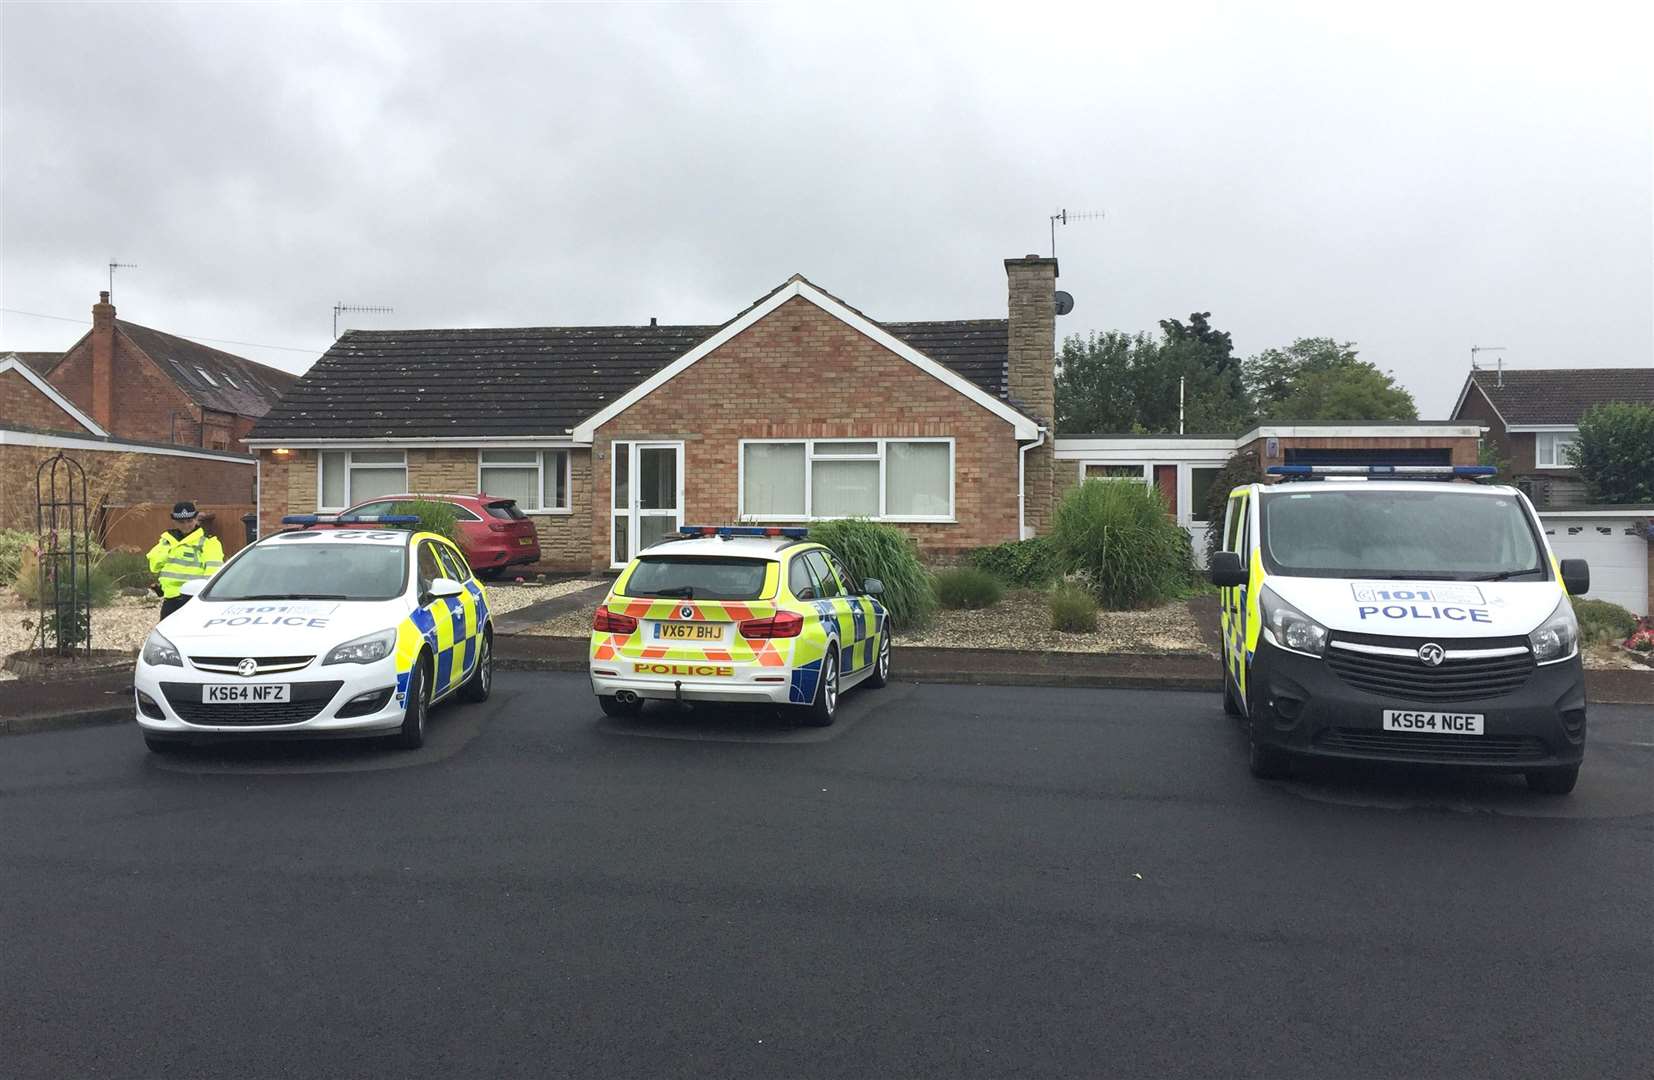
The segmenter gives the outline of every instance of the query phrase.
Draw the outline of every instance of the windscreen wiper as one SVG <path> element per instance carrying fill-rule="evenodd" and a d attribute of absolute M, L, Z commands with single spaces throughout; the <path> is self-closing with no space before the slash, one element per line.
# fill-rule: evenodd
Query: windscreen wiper
<path fill-rule="evenodd" d="M 1536 567 L 1517 570 L 1509 570 L 1497 572 L 1492 574 L 1473 577 L 1467 580 L 1476 581 L 1500 581 L 1523 575 L 1540 574 L 1544 571 Z"/>
<path fill-rule="evenodd" d="M 692 587 L 686 586 L 655 591 L 648 595 L 663 598 L 672 598 L 693 599 L 694 591 Z"/>
<path fill-rule="evenodd" d="M 241 597 L 237 599 L 244 601 L 273 600 L 346 600 L 350 598 L 343 594 L 259 594 Z"/>

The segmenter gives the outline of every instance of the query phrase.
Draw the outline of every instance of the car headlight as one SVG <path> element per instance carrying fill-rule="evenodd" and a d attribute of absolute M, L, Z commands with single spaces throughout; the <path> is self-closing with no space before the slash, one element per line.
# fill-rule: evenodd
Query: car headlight
<path fill-rule="evenodd" d="M 177 648 L 167 639 L 157 631 L 152 631 L 144 643 L 141 655 L 143 662 L 152 666 L 183 666 L 182 658 Z"/>
<path fill-rule="evenodd" d="M 1569 599 L 1564 596 L 1549 617 L 1530 633 L 1529 640 L 1536 662 L 1541 664 L 1554 662 L 1571 658 L 1577 650 L 1579 633 L 1577 620 Z"/>
<path fill-rule="evenodd" d="M 1316 656 L 1324 656 L 1329 633 L 1326 628 L 1282 599 L 1266 586 L 1260 590 L 1259 601 L 1265 625 L 1278 645 L 1287 649 Z"/>
<path fill-rule="evenodd" d="M 364 664 L 378 661 L 389 655 L 394 647 L 397 634 L 395 629 L 388 629 L 351 640 L 332 649 L 323 661 L 323 665 L 349 663 Z"/>

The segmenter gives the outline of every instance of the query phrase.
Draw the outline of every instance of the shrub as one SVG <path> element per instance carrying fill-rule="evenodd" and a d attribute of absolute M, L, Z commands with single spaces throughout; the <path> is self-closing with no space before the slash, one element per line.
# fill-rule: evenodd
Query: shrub
<path fill-rule="evenodd" d="M 833 550 L 859 582 L 866 578 L 878 578 L 885 587 L 880 599 L 897 629 L 921 628 L 929 623 L 937 605 L 929 576 L 921 564 L 913 541 L 899 529 L 861 519 L 843 519 L 811 525 L 810 538 Z"/>
<path fill-rule="evenodd" d="M 1076 571 L 1105 608 L 1131 608 L 1160 603 L 1186 592 L 1196 579 L 1188 533 L 1171 518 L 1159 493 L 1132 481 L 1093 479 L 1070 490 L 1056 509 L 1052 540 L 1065 564 Z"/>
<path fill-rule="evenodd" d="M 1206 547 L 1209 562 L 1211 554 L 1221 549 L 1224 522 L 1229 497 L 1234 488 L 1261 480 L 1262 474 L 1256 453 L 1249 450 L 1234 455 L 1223 465 L 1208 488 L 1206 501 L 1202 511 L 1207 522 Z"/>
<path fill-rule="evenodd" d="M 1637 616 L 1622 607 L 1607 601 L 1581 598 L 1572 598 L 1572 605 L 1580 627 L 1580 635 L 1582 644 L 1592 644 L 1624 641 L 1635 631 L 1638 621 Z"/>
<path fill-rule="evenodd" d="M 1004 588 L 997 578 L 983 570 L 972 567 L 960 567 L 942 571 L 936 575 L 934 581 L 935 594 L 942 607 L 950 609 L 979 609 L 993 606 L 1003 598 Z"/>
<path fill-rule="evenodd" d="M 1654 405 L 1614 402 L 1593 407 L 1580 418 L 1578 439 L 1568 451 L 1568 463 L 1580 471 L 1594 501 L 1613 504 L 1654 502 L 1654 432 Z"/>
<path fill-rule="evenodd" d="M 18 577 L 20 559 L 25 548 L 33 548 L 38 540 L 35 533 L 23 530 L 8 529 L 0 531 L 0 587 L 10 587 Z"/>
<path fill-rule="evenodd" d="M 1041 588 L 1055 581 L 1061 574 L 1056 552 L 1049 539 L 1043 537 L 975 549 L 967 554 L 968 563 L 978 569 L 987 572 L 1008 586 L 1026 588 Z"/>
<path fill-rule="evenodd" d="M 23 550 L 12 589 L 19 599 L 29 605 L 37 605 L 40 601 L 40 560 L 32 542 Z M 108 576 L 100 572 L 99 563 L 102 559 L 101 551 L 94 546 L 91 556 L 90 579 L 90 603 L 95 607 L 108 605 L 115 594 L 116 586 Z M 78 572 L 77 577 L 87 574 L 85 570 Z"/>
<path fill-rule="evenodd" d="M 419 518 L 418 529 L 435 533 L 459 544 L 458 511 L 454 504 L 445 501 L 420 499 L 396 504 L 387 513 L 394 515 L 411 515 Z"/>
<path fill-rule="evenodd" d="M 1064 582 L 1056 586 L 1049 595 L 1048 601 L 1053 629 L 1060 632 L 1079 633 L 1095 631 L 1097 624 L 1097 604 L 1095 598 L 1084 588 L 1076 584 Z"/>
<path fill-rule="evenodd" d="M 148 585 L 153 578 L 146 556 L 139 552 L 118 549 L 105 552 L 94 567 L 94 574 L 106 578 L 113 588 L 140 588 Z"/>

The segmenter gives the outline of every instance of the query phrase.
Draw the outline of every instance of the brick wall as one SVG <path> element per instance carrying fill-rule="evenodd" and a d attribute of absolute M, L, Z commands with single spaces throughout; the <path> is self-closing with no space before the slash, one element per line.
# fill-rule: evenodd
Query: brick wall
<path fill-rule="evenodd" d="M 85 470 L 89 508 L 94 509 L 106 497 L 112 517 L 124 508 L 146 503 L 170 503 L 186 497 L 202 504 L 252 506 L 254 469 L 250 462 L 217 461 L 132 451 L 70 449 L 66 454 Z M 35 477 L 39 465 L 58 451 L 53 448 L 7 445 L 0 447 L 0 528 L 35 529 Z M 240 531 L 240 521 L 218 523 L 221 528 Z"/>
<path fill-rule="evenodd" d="M 609 566 L 612 443 L 655 439 L 685 442 L 685 521 L 690 522 L 734 522 L 738 513 L 738 452 L 741 438 L 950 436 L 955 439 L 955 524 L 901 524 L 933 556 L 1016 539 L 1018 446 L 1010 425 L 803 299 L 794 298 L 600 428 L 594 440 L 592 493 L 597 511 L 592 522 L 590 560 L 593 567 Z"/>
<path fill-rule="evenodd" d="M 580 448 L 571 452 L 571 514 L 530 513 L 541 543 L 541 569 L 562 571 L 589 569 L 592 540 L 590 470 L 590 452 Z M 260 450 L 262 492 L 258 509 L 260 536 L 279 528 L 283 515 L 311 513 L 317 509 L 317 475 L 319 450 L 302 449 L 278 456 L 271 450 Z M 415 448 L 406 449 L 409 489 L 418 493 L 477 494 L 479 448 Z"/>
<path fill-rule="evenodd" d="M 113 337 L 113 395 L 112 416 L 104 426 L 116 438 L 153 442 L 204 445 L 200 438 L 201 412 L 190 399 L 123 334 L 117 331 Z M 93 400 L 93 335 L 89 335 L 70 349 L 47 377 L 49 382 L 81 409 L 98 418 L 91 408 Z"/>
<path fill-rule="evenodd" d="M 45 395 L 23 375 L 16 371 L 0 372 L 0 422 L 38 430 L 86 434 L 86 428 Z"/>
<path fill-rule="evenodd" d="M 1012 398 L 1050 431 L 1054 431 L 1055 308 L 1056 259 L 1029 255 L 1022 259 L 1005 259 L 1008 289 L 1008 383 Z M 1025 467 L 1025 522 L 1037 535 L 1047 532 L 1055 503 L 1054 440 L 1049 433 L 1043 444 L 1027 452 Z"/>

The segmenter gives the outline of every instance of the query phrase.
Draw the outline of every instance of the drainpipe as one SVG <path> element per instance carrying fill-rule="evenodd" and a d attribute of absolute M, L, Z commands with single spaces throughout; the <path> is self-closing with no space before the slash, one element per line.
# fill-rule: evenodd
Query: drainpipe
<path fill-rule="evenodd" d="M 1041 446 L 1045 443 L 1048 428 L 1040 426 L 1035 441 L 1023 445 L 1019 448 L 1018 501 L 1019 506 L 1018 515 L 1018 539 L 1028 539 L 1026 523 L 1026 454 L 1031 450 Z"/>

